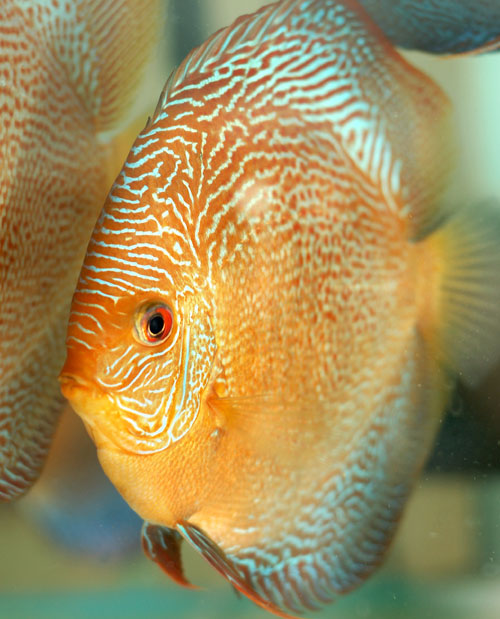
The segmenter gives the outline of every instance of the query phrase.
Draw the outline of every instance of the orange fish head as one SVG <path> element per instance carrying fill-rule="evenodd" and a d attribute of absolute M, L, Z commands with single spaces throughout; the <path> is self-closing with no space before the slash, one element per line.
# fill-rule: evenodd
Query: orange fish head
<path fill-rule="evenodd" d="M 59 378 L 63 394 L 82 418 L 97 446 L 131 454 L 150 454 L 164 450 L 187 434 L 198 416 L 203 393 L 208 384 L 216 349 L 208 306 L 203 296 L 175 275 L 175 269 L 163 264 L 161 269 L 139 265 L 139 258 L 130 258 L 134 250 L 128 251 L 124 241 L 114 242 L 112 249 L 103 231 L 106 224 L 106 207 L 91 241 L 73 300 L 67 337 L 67 358 Z M 140 244 L 139 233 L 128 245 Z M 145 277 L 144 290 L 140 290 L 141 275 Z M 137 275 L 132 270 L 135 263 Z M 150 248 L 148 259 L 154 250 Z"/>

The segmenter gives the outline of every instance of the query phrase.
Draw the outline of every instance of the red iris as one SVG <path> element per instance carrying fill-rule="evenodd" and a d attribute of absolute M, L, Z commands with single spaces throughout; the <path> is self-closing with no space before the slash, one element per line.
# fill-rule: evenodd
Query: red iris
<path fill-rule="evenodd" d="M 159 304 L 147 308 L 141 316 L 139 334 L 141 340 L 146 343 L 153 344 L 161 343 L 167 338 L 171 331 L 173 323 L 173 314 L 169 307 L 165 305 Z"/>

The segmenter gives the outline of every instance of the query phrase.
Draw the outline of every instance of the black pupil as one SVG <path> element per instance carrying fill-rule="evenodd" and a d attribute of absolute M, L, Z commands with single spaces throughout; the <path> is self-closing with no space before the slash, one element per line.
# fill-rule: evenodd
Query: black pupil
<path fill-rule="evenodd" d="M 148 326 L 149 333 L 154 337 L 157 337 L 161 335 L 164 329 L 165 325 L 164 318 L 159 314 L 154 314 L 149 321 Z"/>

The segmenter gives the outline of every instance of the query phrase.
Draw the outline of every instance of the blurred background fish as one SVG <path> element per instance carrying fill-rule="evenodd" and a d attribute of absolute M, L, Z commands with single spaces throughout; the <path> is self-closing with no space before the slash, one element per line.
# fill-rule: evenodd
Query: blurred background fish
<path fill-rule="evenodd" d="M 184 583 L 179 546 L 182 535 L 237 588 L 266 609 L 284 616 L 319 607 L 362 582 L 380 562 L 391 539 L 405 501 L 434 438 L 454 373 L 473 383 L 482 377 L 498 357 L 500 245 L 500 210 L 490 203 L 465 210 L 442 200 L 448 169 L 453 163 L 448 100 L 432 81 L 406 63 L 356 2 L 280 2 L 239 20 L 193 51 L 168 81 L 153 117 L 137 139 L 110 194 L 92 236 L 73 301 L 67 341 L 68 355 L 61 377 L 63 392 L 89 428 L 105 472 L 146 523 L 143 533 L 145 550 L 178 582 Z M 499 44 L 498 31 L 479 40 L 480 47 Z M 447 50 L 464 50 L 448 40 Z"/>
<path fill-rule="evenodd" d="M 394 45 L 407 49 L 421 50 L 438 54 L 457 54 L 498 48 L 500 15 L 500 3 L 496 0 L 358 0 Z"/>
<path fill-rule="evenodd" d="M 154 0 L 138 3 L 125 0 L 78 0 L 74 2 L 5 0 L 0 3 L 0 121 L 1 132 L 0 213 L 0 500 L 10 500 L 27 490 L 40 473 L 63 402 L 56 379 L 64 358 L 64 334 L 71 297 L 89 237 L 106 193 L 139 127 L 126 116 L 162 26 L 162 2 Z"/>

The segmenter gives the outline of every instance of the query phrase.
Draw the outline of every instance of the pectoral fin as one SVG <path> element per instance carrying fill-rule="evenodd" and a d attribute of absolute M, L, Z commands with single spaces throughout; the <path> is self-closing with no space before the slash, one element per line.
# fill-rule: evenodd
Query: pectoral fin
<path fill-rule="evenodd" d="M 167 527 L 163 527 L 144 522 L 141 534 L 142 540 L 142 547 L 147 557 L 159 565 L 162 570 L 177 584 L 189 588 L 197 588 L 188 581 L 184 575 L 181 557 L 180 545 L 182 541 L 181 535 L 176 531 Z"/>
<path fill-rule="evenodd" d="M 427 295 L 422 295 L 421 329 L 439 359 L 469 385 L 478 385 L 500 358 L 500 204 L 496 199 L 458 210 L 445 224 L 423 242 L 424 249 L 437 257 L 435 272 L 439 275 L 435 279 L 439 287 L 432 292 L 435 303 L 429 303 Z"/>

